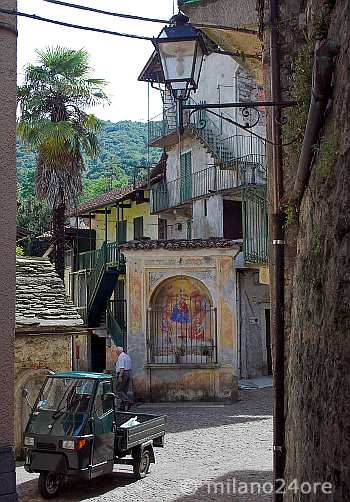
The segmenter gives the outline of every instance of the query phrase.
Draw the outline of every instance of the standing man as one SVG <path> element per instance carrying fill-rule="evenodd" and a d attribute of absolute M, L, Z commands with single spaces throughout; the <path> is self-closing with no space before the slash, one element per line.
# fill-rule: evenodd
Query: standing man
<path fill-rule="evenodd" d="M 131 359 L 129 355 L 125 353 L 123 347 L 119 346 L 116 348 L 117 354 L 116 369 L 117 391 L 117 397 L 121 400 L 121 404 L 119 410 L 123 411 L 127 410 L 128 411 L 133 403 L 128 397 L 128 391 L 130 383 L 131 377 L 132 363 Z"/>

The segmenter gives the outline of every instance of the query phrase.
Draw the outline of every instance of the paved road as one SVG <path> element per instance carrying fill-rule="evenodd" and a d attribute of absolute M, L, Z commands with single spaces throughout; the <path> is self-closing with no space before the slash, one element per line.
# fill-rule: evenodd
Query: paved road
<path fill-rule="evenodd" d="M 145 479 L 135 482 L 128 466 L 119 468 L 110 476 L 83 483 L 68 483 L 57 502 L 99 501 L 168 502 L 172 501 L 181 502 L 214 501 L 265 502 L 273 500 L 269 494 L 262 494 L 264 489 L 268 493 L 272 479 L 272 436 L 271 389 L 242 391 L 240 402 L 228 405 L 201 403 L 142 406 L 142 411 L 166 414 L 168 418 L 166 445 L 165 449 L 156 449 L 156 464 L 151 466 L 151 471 Z M 27 474 L 22 467 L 17 467 L 18 494 L 21 502 L 34 502 L 42 500 L 37 491 L 37 475 Z M 252 482 L 262 484 L 250 487 Z"/>

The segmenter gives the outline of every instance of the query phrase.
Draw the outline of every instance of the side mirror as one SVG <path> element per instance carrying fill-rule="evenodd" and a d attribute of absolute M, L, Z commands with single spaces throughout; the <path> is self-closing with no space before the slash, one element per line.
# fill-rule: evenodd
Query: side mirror
<path fill-rule="evenodd" d="M 28 398 L 28 395 L 29 393 L 27 388 L 23 388 L 22 391 L 22 398 L 24 399 L 31 410 L 33 409 L 33 405 L 30 402 Z"/>

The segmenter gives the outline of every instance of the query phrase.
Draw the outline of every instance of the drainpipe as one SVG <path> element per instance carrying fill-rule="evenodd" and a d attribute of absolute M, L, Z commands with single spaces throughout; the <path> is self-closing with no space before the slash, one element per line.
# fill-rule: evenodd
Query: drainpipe
<path fill-rule="evenodd" d="M 281 485 L 276 481 L 284 478 L 285 450 L 284 445 L 285 425 L 284 402 L 284 277 L 284 240 L 283 217 L 281 202 L 283 195 L 283 179 L 281 137 L 281 111 L 279 107 L 273 107 L 271 121 L 272 157 L 272 259 L 271 267 L 272 307 L 271 337 L 274 350 L 273 355 L 274 404 L 273 409 L 274 418 L 273 423 L 273 457 L 275 492 L 273 498 L 274 502 L 281 502 L 284 495 L 275 491 Z M 270 41 L 270 69 L 271 101 L 281 102 L 280 79 L 280 62 L 278 22 L 279 0 L 271 0 L 270 20 L 271 24 Z"/>
<path fill-rule="evenodd" d="M 237 333 L 237 375 L 239 381 L 241 378 L 241 322 L 241 285 L 240 270 L 236 269 L 236 299 Z"/>
<path fill-rule="evenodd" d="M 329 40 L 316 41 L 314 56 L 313 75 L 312 84 L 311 99 L 307 123 L 300 157 L 292 197 L 295 206 L 298 210 L 310 173 L 310 168 L 314 154 L 314 145 L 316 144 L 320 130 L 324 122 L 324 117 L 328 101 L 331 94 L 332 86 L 332 79 L 334 64 L 334 58 L 338 51 L 338 46 L 333 42 Z"/>

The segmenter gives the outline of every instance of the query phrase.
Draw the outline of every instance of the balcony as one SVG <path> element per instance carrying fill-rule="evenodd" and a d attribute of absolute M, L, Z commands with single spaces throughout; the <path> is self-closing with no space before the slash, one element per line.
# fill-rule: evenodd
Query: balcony
<path fill-rule="evenodd" d="M 246 186 L 266 186 L 266 174 L 265 159 L 256 154 L 250 154 L 230 162 L 233 167 L 229 170 L 222 170 L 214 166 L 193 173 L 188 179 L 180 178 L 167 182 L 162 182 L 153 186 L 151 194 L 151 213 L 156 213 L 190 203 L 196 199 L 214 194 L 232 190 Z"/>
<path fill-rule="evenodd" d="M 149 146 L 156 147 L 161 147 L 168 146 L 174 143 L 177 137 L 177 129 L 176 108 L 175 104 L 167 107 L 165 105 L 162 113 L 156 116 L 149 120 L 148 125 L 148 142 Z"/>

